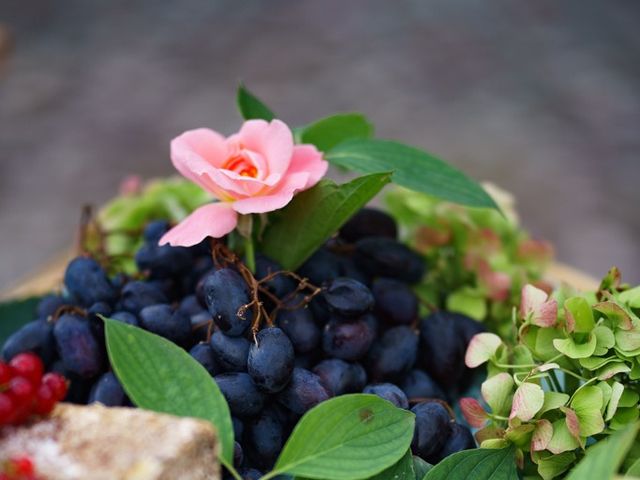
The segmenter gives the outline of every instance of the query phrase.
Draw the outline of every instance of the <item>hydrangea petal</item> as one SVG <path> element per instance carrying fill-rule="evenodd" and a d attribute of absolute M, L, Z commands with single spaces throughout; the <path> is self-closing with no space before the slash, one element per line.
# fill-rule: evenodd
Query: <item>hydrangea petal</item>
<path fill-rule="evenodd" d="M 542 407 L 544 402 L 544 393 L 541 387 L 536 384 L 528 382 L 524 382 L 517 388 L 513 398 L 512 408 L 509 419 L 518 418 L 523 421 L 530 421 Z"/>
<path fill-rule="evenodd" d="M 461 398 L 459 402 L 461 411 L 465 419 L 469 425 L 475 428 L 480 428 L 484 426 L 488 418 L 487 414 L 483 408 L 477 400 L 469 397 Z"/>
<path fill-rule="evenodd" d="M 472 368 L 478 367 L 490 359 L 495 354 L 497 350 L 502 344 L 502 340 L 497 335 L 490 333 L 479 333 L 472 338 L 467 349 L 465 357 L 465 363 L 467 367 Z"/>

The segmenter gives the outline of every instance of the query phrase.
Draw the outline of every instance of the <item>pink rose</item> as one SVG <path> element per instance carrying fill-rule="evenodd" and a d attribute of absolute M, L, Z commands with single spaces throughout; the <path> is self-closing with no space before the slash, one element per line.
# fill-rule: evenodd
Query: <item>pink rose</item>
<path fill-rule="evenodd" d="M 226 138 L 213 130 L 203 128 L 185 132 L 171 142 L 171 159 L 176 169 L 184 176 L 197 184 L 220 201 L 208 204 L 197 209 L 160 239 L 160 245 L 168 243 L 174 246 L 191 246 L 197 244 L 207 237 L 220 238 L 232 231 L 237 225 L 239 214 L 265 213 L 282 208 L 290 202 L 296 193 L 314 186 L 326 173 L 328 166 L 321 153 L 312 145 L 294 145 L 292 132 L 286 124 L 277 119 L 270 122 L 262 120 L 249 120 L 244 123 L 239 132 Z"/>

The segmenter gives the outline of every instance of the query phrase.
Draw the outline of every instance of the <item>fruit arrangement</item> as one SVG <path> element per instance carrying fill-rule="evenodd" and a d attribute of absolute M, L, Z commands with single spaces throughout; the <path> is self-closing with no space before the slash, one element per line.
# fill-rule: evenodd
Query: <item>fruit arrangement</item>
<path fill-rule="evenodd" d="M 580 294 L 563 287 L 552 293 L 542 274 L 552 252 L 546 243 L 535 241 L 521 230 L 503 194 L 489 193 L 466 176 L 427 153 L 399 143 L 373 139 L 372 125 L 360 114 L 340 114 L 291 130 L 241 85 L 237 102 L 246 121 L 238 133 L 227 137 L 206 129 L 191 130 L 172 140 L 172 163 L 187 180 L 160 180 L 147 185 L 129 179 L 118 197 L 94 216 L 86 210 L 80 229 L 79 253 L 66 267 L 62 290 L 39 299 L 33 320 L 23 323 L 7 337 L 2 348 L 7 388 L 0 392 L 0 421 L 17 424 L 32 414 L 47 414 L 59 399 L 80 404 L 99 402 L 107 406 L 131 406 L 209 420 L 217 429 L 225 479 L 315 478 L 320 480 L 405 479 L 573 478 L 597 467 L 606 479 L 622 468 L 630 477 L 635 471 L 640 368 L 638 342 L 640 290 L 623 285 L 614 269 L 595 293 Z M 342 185 L 323 178 L 329 163 L 365 174 Z M 387 194 L 388 212 L 364 206 L 389 182 L 399 184 Z M 31 385 L 29 400 L 20 403 L 16 377 Z M 615 446 L 621 454 L 603 460 L 603 447 Z"/>

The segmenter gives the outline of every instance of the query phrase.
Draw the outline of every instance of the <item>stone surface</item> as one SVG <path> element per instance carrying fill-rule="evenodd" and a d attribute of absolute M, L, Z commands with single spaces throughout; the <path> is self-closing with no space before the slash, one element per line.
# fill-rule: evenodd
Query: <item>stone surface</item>
<path fill-rule="evenodd" d="M 536 234 L 556 243 L 560 260 L 599 276 L 613 263 L 622 266 L 626 279 L 640 281 L 640 215 L 636 214 L 640 199 L 640 88 L 640 2 L 588 0 L 498 0 L 494 2 L 475 0 L 271 0 L 267 1 L 189 0 L 182 2 L 147 0 L 105 2 L 26 0 L 0 2 L 0 19 L 13 31 L 13 53 L 0 72 L 0 284 L 4 287 L 70 244 L 82 202 L 100 203 L 113 195 L 125 173 L 135 171 L 145 176 L 169 174 L 168 141 L 184 129 L 207 125 L 229 134 L 239 127 L 232 94 L 240 77 L 291 124 L 300 124 L 336 111 L 363 111 L 374 120 L 379 136 L 398 139 L 424 147 L 476 176 L 507 187 L 516 194 L 524 222 Z"/>
<path fill-rule="evenodd" d="M 217 456 L 218 446 L 213 428 L 205 421 L 171 416 L 132 408 L 107 408 L 96 404 L 89 406 L 79 406 L 60 403 L 50 417 L 25 426 L 0 428 L 0 460 L 16 455 L 29 455 L 34 462 L 38 476 L 44 480 L 156 480 L 216 480 L 220 478 Z"/>

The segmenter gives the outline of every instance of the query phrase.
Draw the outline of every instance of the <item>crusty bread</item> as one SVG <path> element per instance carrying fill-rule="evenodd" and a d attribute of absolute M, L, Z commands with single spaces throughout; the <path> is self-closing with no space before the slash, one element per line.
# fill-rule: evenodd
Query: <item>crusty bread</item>
<path fill-rule="evenodd" d="M 218 444 L 213 427 L 207 422 L 196 419 L 176 417 L 133 408 L 107 408 L 98 404 L 87 406 L 59 404 L 50 417 L 19 427 L 6 427 L 0 430 L 0 459 L 26 454 L 33 460 L 39 478 L 50 480 L 187 480 L 220 479 L 219 464 L 217 460 Z"/>

